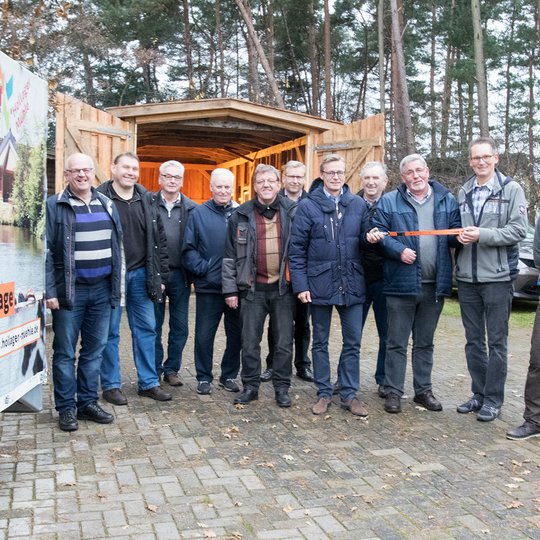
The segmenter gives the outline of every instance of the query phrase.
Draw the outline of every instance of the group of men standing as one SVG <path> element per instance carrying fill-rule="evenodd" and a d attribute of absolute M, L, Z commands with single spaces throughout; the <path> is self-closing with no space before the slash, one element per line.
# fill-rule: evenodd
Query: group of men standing
<path fill-rule="evenodd" d="M 451 294 L 453 266 L 452 249 L 456 249 L 456 277 L 466 339 L 465 351 L 474 395 L 456 409 L 461 413 L 476 412 L 479 421 L 492 421 L 500 415 L 506 376 L 508 324 L 512 295 L 512 280 L 517 270 L 518 242 L 525 237 L 527 225 L 526 204 L 522 187 L 497 169 L 498 155 L 494 140 L 480 137 L 469 145 L 469 162 L 475 174 L 462 186 L 457 199 L 442 184 L 431 179 L 425 158 L 415 153 L 400 161 L 401 186 L 383 196 L 387 181 L 385 166 L 377 161 L 366 164 L 360 174 L 362 189 L 356 196 L 347 188 L 344 158 L 329 154 L 320 163 L 320 177 L 304 192 L 305 166 L 291 161 L 284 167 L 283 188 L 279 171 L 270 165 L 259 164 L 253 173 L 254 198 L 239 206 L 232 201 L 234 177 L 226 168 L 213 170 L 210 181 L 211 199 L 199 206 L 181 193 L 185 167 L 173 160 L 160 166 L 160 191 L 154 195 L 138 185 L 139 161 L 135 154 L 125 153 L 114 159 L 111 180 L 93 189 L 94 167 L 90 156 L 74 153 L 66 162 L 67 189 L 47 200 L 47 304 L 53 314 L 53 380 L 61 430 L 77 430 L 77 418 L 109 424 L 114 418 L 96 403 L 99 383 L 105 400 L 118 406 L 128 403 L 121 389 L 119 350 L 121 292 L 125 289 L 125 304 L 131 331 L 139 394 L 164 402 L 172 396 L 160 387 L 161 376 L 171 386 L 183 385 L 178 374 L 187 337 L 187 313 L 192 279 L 196 292 L 195 361 L 198 394 L 212 393 L 213 343 L 220 320 L 224 316 L 227 345 L 221 362 L 220 387 L 237 394 L 233 403 L 246 404 L 258 398 L 261 381 L 272 380 L 277 406 L 289 408 L 293 355 L 297 376 L 316 383 L 317 399 L 311 410 L 315 415 L 326 413 L 334 393 L 339 393 L 341 407 L 362 418 L 369 413 L 357 395 L 360 387 L 359 355 L 362 329 L 372 304 L 380 340 L 375 379 L 387 413 L 399 413 L 404 389 L 408 342 L 412 334 L 413 400 L 432 412 L 443 410 L 432 389 L 433 339 L 445 298 Z M 332 385 L 328 346 L 334 305 L 341 321 L 342 344 L 336 383 Z M 165 297 L 169 297 L 170 325 L 166 360 L 162 343 Z M 266 371 L 261 374 L 261 343 L 267 317 L 269 348 Z M 312 324 L 313 373 L 309 364 L 310 316 Z M 80 333 L 81 347 L 77 363 L 74 355 Z M 540 418 L 526 420 L 540 431 Z M 241 365 L 242 392 L 235 381 Z"/>

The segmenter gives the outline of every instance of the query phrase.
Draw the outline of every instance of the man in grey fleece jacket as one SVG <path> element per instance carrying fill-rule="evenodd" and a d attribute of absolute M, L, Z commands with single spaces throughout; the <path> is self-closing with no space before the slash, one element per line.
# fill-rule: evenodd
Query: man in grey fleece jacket
<path fill-rule="evenodd" d="M 525 238 L 527 229 L 527 211 L 524 191 L 517 182 L 503 174 L 496 168 L 499 158 L 495 141 L 488 137 L 480 137 L 469 144 L 469 163 L 475 174 L 462 186 L 458 195 L 463 231 L 458 238 L 463 245 L 457 252 L 456 276 L 458 281 L 458 294 L 466 337 L 465 351 L 468 368 L 472 381 L 472 397 L 456 408 L 459 413 L 477 412 L 477 420 L 488 422 L 498 418 L 504 399 L 504 389 L 507 372 L 508 319 L 510 314 L 513 292 L 513 279 L 516 275 L 519 256 L 519 241 Z"/>

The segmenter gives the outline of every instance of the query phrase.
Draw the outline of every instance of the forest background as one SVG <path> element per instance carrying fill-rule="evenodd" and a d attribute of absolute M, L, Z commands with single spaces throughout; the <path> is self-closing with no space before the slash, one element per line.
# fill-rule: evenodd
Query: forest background
<path fill-rule="evenodd" d="M 501 170 L 514 176 L 526 190 L 530 206 L 529 219 L 533 220 L 540 203 L 539 170 L 540 0 L 333 0 L 62 0 L 2 0 L 0 16 L 0 49 L 49 82 L 50 92 L 63 91 L 99 108 L 168 100 L 235 97 L 346 122 L 384 111 L 386 120 L 386 160 L 394 183 L 398 181 L 397 166 L 402 156 L 415 150 L 426 156 L 432 175 L 455 191 L 470 172 L 467 164 L 468 142 L 477 135 L 490 133 L 500 144 Z"/>

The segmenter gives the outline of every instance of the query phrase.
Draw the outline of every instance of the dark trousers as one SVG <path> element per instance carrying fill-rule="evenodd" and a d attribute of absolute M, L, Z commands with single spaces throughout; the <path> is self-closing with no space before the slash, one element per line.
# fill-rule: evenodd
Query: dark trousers
<path fill-rule="evenodd" d="M 240 305 L 242 324 L 242 366 L 241 377 L 244 388 L 258 389 L 260 384 L 261 362 L 261 342 L 264 331 L 264 325 L 268 315 L 271 319 L 274 344 L 273 371 L 273 384 L 275 389 L 289 389 L 292 372 L 292 346 L 295 296 L 290 292 L 282 295 L 277 291 L 255 291 L 251 298 L 241 298 Z"/>
<path fill-rule="evenodd" d="M 213 382 L 212 368 L 213 362 L 215 336 L 220 322 L 223 316 L 226 338 L 226 347 L 221 360 L 220 382 L 224 382 L 228 379 L 235 379 L 238 374 L 240 364 L 241 334 L 240 314 L 238 309 L 232 309 L 228 307 L 222 294 L 204 293 L 196 293 L 195 349 L 195 365 L 197 381 Z"/>
<path fill-rule="evenodd" d="M 484 404 L 498 408 L 502 406 L 504 399 L 504 390 L 507 373 L 507 357 L 508 323 L 511 307 L 513 292 L 512 282 L 483 283 L 470 283 L 458 281 L 458 295 L 466 340 L 465 351 L 469 373 L 472 381 L 471 388 L 475 398 Z"/>
<path fill-rule="evenodd" d="M 524 391 L 525 406 L 524 419 L 540 427 L 540 304 L 537 309 L 533 329 L 531 344 L 530 362 Z"/>
<path fill-rule="evenodd" d="M 385 368 L 385 392 L 403 395 L 407 361 L 407 354 L 409 338 L 412 332 L 412 359 L 413 385 L 415 394 L 420 394 L 432 388 L 431 377 L 433 363 L 434 335 L 444 303 L 444 298 L 436 299 L 435 284 L 423 284 L 420 294 L 416 296 L 401 296 L 387 295 L 388 335 Z"/>
<path fill-rule="evenodd" d="M 304 303 L 296 298 L 295 303 L 294 328 L 294 347 L 295 351 L 294 358 L 294 364 L 297 372 L 301 372 L 310 367 L 311 362 L 308 356 L 308 352 L 311 338 L 311 330 L 309 320 L 310 311 L 308 303 Z M 272 370 L 273 364 L 274 346 L 272 326 L 272 321 L 270 321 L 268 329 L 268 345 L 269 353 L 266 359 L 267 368 Z"/>

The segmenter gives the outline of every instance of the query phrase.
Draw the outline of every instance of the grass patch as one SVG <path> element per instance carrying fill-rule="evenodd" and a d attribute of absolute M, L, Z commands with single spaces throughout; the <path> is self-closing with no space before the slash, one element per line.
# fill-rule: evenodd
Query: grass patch
<path fill-rule="evenodd" d="M 537 302 L 518 300 L 514 300 L 512 307 L 512 312 L 510 318 L 510 328 L 532 328 L 535 316 L 537 306 Z M 455 296 L 445 299 L 445 304 L 443 310 L 443 314 L 452 317 L 461 318 L 459 302 Z"/>

